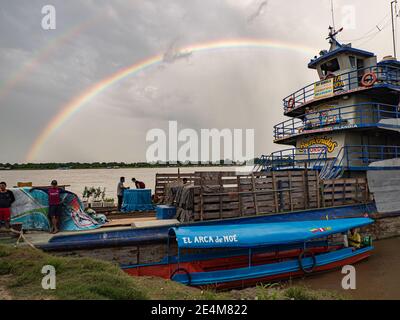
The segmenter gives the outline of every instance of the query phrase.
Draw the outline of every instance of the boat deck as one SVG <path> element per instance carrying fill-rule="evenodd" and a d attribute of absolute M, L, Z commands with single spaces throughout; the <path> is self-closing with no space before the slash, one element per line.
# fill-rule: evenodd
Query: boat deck
<path fill-rule="evenodd" d="M 63 231 L 56 234 L 52 234 L 47 232 L 39 231 L 27 231 L 24 235 L 25 239 L 29 242 L 20 242 L 21 246 L 30 243 L 35 246 L 39 246 L 50 242 L 52 238 L 62 236 L 71 236 L 88 234 L 105 233 L 111 231 L 122 231 L 126 230 L 153 227 L 174 225 L 179 224 L 179 221 L 175 219 L 163 220 L 158 220 L 154 217 L 143 217 L 139 218 L 133 218 L 113 219 L 108 222 L 99 228 L 90 230 L 80 231 Z"/>

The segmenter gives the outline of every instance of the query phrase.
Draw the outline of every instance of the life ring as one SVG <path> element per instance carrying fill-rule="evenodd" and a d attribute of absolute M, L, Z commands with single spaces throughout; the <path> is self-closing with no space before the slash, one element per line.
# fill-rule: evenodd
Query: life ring
<path fill-rule="evenodd" d="M 287 105 L 287 112 L 291 111 L 294 107 L 295 105 L 295 101 L 294 97 L 292 97 L 288 100 Z"/>
<path fill-rule="evenodd" d="M 188 284 L 186 284 L 190 286 L 191 284 L 192 279 L 190 273 L 184 268 L 179 268 L 177 269 L 171 274 L 170 279 L 171 280 L 173 280 L 173 278 L 178 272 L 182 271 L 187 274 L 188 280 Z"/>
<path fill-rule="evenodd" d="M 309 274 L 313 272 L 316 265 L 316 259 L 315 255 L 312 251 L 308 250 L 303 250 L 300 254 L 298 258 L 300 268 L 305 274 Z M 303 262 L 303 258 L 304 258 L 306 254 L 310 254 L 313 261 L 311 268 L 307 269 L 304 267 Z"/>
<path fill-rule="evenodd" d="M 364 74 L 361 81 L 362 86 L 366 87 L 370 87 L 374 85 L 376 83 L 377 79 L 377 75 L 373 72 L 369 72 L 365 74 Z"/>

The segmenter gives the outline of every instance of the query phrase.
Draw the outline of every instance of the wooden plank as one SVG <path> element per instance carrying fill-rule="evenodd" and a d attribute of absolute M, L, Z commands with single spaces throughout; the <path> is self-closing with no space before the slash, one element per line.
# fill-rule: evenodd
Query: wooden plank
<path fill-rule="evenodd" d="M 274 192 L 273 191 L 274 197 L 275 212 L 278 213 L 279 211 L 279 207 L 278 203 L 277 192 Z M 275 191 L 276 191 L 277 188 L 276 183 L 275 172 L 272 172 L 272 185 L 273 185 L 272 189 Z"/>
<path fill-rule="evenodd" d="M 220 192 L 224 191 L 221 189 L 223 189 L 222 182 L 222 175 L 220 172 L 218 176 L 218 180 L 220 187 Z M 219 199 L 219 205 L 220 217 L 222 220 L 222 197 L 220 194 Z"/>
<path fill-rule="evenodd" d="M 204 207 L 203 209 L 204 205 L 203 192 L 203 181 L 200 176 L 200 220 L 203 221 L 204 217 Z"/>
<path fill-rule="evenodd" d="M 251 175 L 252 185 L 253 192 L 254 204 L 256 212 L 256 215 L 258 215 L 258 210 L 259 212 L 258 206 L 258 202 L 256 190 L 255 179 L 253 172 Z"/>
<path fill-rule="evenodd" d="M 287 173 L 289 174 L 289 200 L 291 211 L 295 210 L 294 209 L 293 204 L 292 189 L 291 191 L 292 187 L 292 174 L 291 172 Z"/>

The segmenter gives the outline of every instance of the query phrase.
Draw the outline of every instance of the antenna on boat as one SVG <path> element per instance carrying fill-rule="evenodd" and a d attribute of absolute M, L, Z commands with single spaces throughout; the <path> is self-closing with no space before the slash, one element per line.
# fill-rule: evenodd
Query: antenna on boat
<path fill-rule="evenodd" d="M 327 38 L 326 39 L 332 44 L 336 44 L 337 46 L 341 46 L 337 40 L 336 41 L 336 36 L 341 32 L 343 31 L 343 27 L 338 30 L 336 30 L 335 21 L 334 1 L 335 0 L 331 0 L 331 8 L 332 22 L 332 26 L 329 26 L 329 34 Z M 396 1 L 398 0 L 394 0 Z"/>
<path fill-rule="evenodd" d="M 331 0 L 331 6 L 332 22 L 333 30 L 335 30 L 335 20 L 334 5 L 334 0 Z"/>
<path fill-rule="evenodd" d="M 394 19 L 394 13 L 395 13 L 397 17 L 397 0 L 393 0 L 392 2 L 391 0 L 391 10 L 392 28 L 393 46 L 394 54 L 394 58 L 397 59 L 396 46 L 395 26 Z M 393 4 L 396 7 L 394 8 L 393 9 Z"/>

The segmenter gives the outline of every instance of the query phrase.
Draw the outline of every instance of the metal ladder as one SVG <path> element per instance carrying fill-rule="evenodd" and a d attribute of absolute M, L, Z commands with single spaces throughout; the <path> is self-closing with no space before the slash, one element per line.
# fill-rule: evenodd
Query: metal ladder
<path fill-rule="evenodd" d="M 344 148 L 342 147 L 338 154 L 336 158 L 326 160 L 324 165 L 321 170 L 319 175 L 320 179 L 324 180 L 331 179 L 335 179 L 339 178 L 343 175 L 344 171 L 343 161 L 344 159 Z"/>

